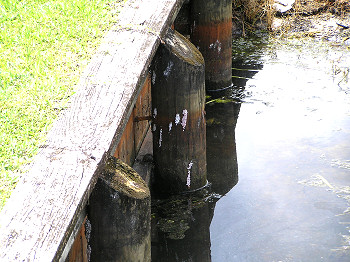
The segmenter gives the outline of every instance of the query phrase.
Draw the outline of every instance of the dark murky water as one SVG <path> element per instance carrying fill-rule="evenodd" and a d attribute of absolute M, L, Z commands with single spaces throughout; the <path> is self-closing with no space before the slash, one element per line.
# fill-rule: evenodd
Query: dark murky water
<path fill-rule="evenodd" d="M 207 143 L 208 179 L 212 184 L 212 191 L 175 199 L 160 204 L 153 210 L 160 230 L 152 235 L 152 261 L 213 261 L 217 262 L 234 261 L 242 262 L 279 261 L 350 261 L 350 83 L 349 79 L 350 51 L 343 48 L 312 40 L 270 40 L 264 37 L 250 40 L 238 39 L 234 42 L 233 54 L 235 87 L 227 92 L 225 98 L 209 99 L 207 106 Z"/>

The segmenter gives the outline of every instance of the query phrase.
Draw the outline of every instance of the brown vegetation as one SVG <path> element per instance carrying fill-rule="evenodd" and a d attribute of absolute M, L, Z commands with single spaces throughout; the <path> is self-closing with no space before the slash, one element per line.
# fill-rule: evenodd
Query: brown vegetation
<path fill-rule="evenodd" d="M 296 0 L 292 9 L 282 14 L 277 12 L 276 11 L 273 6 L 276 0 L 233 0 L 233 23 L 234 27 L 233 33 L 239 35 L 244 35 L 257 29 L 264 29 L 271 30 L 272 28 L 274 17 L 279 16 L 311 16 L 323 13 L 329 13 L 341 17 L 350 13 L 350 0 Z"/>
<path fill-rule="evenodd" d="M 246 30 L 251 30 L 257 28 L 265 27 L 270 28 L 272 23 L 274 12 L 273 6 L 274 0 L 233 0 L 233 21 L 236 29 L 241 29 L 244 35 Z"/>
<path fill-rule="evenodd" d="M 333 14 L 340 15 L 350 11 L 350 2 L 347 0 L 296 0 L 296 3 L 294 7 L 294 11 L 298 13 L 304 14 L 308 14 L 310 15 L 322 12 L 327 12 L 327 11 Z"/>

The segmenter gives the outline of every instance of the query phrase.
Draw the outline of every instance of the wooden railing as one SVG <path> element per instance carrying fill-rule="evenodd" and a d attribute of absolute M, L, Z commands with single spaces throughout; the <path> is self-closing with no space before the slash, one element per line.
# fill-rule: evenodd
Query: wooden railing
<path fill-rule="evenodd" d="M 84 220 L 87 202 L 99 175 L 109 157 L 115 154 L 120 143 L 122 135 L 132 114 L 134 106 L 147 77 L 150 64 L 162 37 L 173 22 L 184 0 L 128 0 L 120 15 L 118 24 L 110 30 L 82 77 L 76 93 L 71 99 L 69 108 L 63 112 L 49 133 L 46 143 L 35 158 L 28 173 L 24 174 L 0 215 L 0 244 L 1 248 L 0 261 L 65 261 L 74 240 Z"/>

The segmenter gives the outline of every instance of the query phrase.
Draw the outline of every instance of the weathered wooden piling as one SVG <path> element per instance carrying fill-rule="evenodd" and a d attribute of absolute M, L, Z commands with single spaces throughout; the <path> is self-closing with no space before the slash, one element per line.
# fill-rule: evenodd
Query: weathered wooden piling
<path fill-rule="evenodd" d="M 152 129 L 153 135 L 153 146 L 155 165 L 155 187 L 157 192 L 166 193 L 177 193 L 197 189 L 202 187 L 207 183 L 206 174 L 206 155 L 205 150 L 206 146 L 205 121 L 204 111 L 205 103 L 205 90 L 204 61 L 202 56 L 198 50 L 184 37 L 170 28 L 156 54 L 152 71 L 152 97 L 153 119 Z"/>
<path fill-rule="evenodd" d="M 174 27 L 176 31 L 185 36 L 189 36 L 190 34 L 190 18 L 191 8 L 191 4 L 190 0 L 185 0 L 174 22 Z"/>
<path fill-rule="evenodd" d="M 200 51 L 205 59 L 206 87 L 206 91 L 212 91 L 224 89 L 231 86 L 232 72 L 231 74 L 232 62 L 232 0 L 192 0 L 191 9 L 191 40 Z"/>
<path fill-rule="evenodd" d="M 106 262 L 113 261 L 123 262 L 138 261 L 151 261 L 150 216 L 150 193 L 148 187 L 142 178 L 130 167 L 118 159 L 111 157 L 107 160 L 106 166 L 91 195 L 88 210 L 88 219 L 91 224 L 91 231 L 88 243 L 91 248 L 90 261 L 102 261 Z"/>

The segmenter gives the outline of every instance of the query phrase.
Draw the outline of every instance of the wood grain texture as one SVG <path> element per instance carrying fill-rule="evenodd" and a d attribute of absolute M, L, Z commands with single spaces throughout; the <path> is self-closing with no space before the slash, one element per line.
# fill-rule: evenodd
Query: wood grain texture
<path fill-rule="evenodd" d="M 151 117 L 151 83 L 150 74 L 149 74 L 135 103 L 133 110 L 131 114 L 121 137 L 117 148 L 115 152 L 114 151 L 114 156 L 120 159 L 127 164 L 132 165 L 136 157 L 149 128 Z"/>
<path fill-rule="evenodd" d="M 207 181 L 206 168 L 206 150 L 205 103 L 205 75 L 204 60 L 201 54 L 191 42 L 177 32 L 170 29 L 164 38 L 165 44 L 161 45 L 156 54 L 152 68 L 152 110 L 154 119 L 152 123 L 153 141 L 153 152 L 155 168 L 154 173 L 154 192 L 166 195 L 175 194 L 196 190 L 206 185 Z"/>
<path fill-rule="evenodd" d="M 86 218 L 85 218 L 77 236 L 66 260 L 66 262 L 88 262 L 88 246 L 86 234 L 86 228 L 85 226 L 86 222 Z"/>
<path fill-rule="evenodd" d="M 0 261 L 65 261 L 62 253 L 76 226 L 80 213 L 84 210 L 88 199 L 107 156 L 112 155 L 115 150 L 139 92 L 148 72 L 149 65 L 159 44 L 161 38 L 174 19 L 184 0 L 129 0 L 120 15 L 118 24 L 108 32 L 102 44 L 83 75 L 77 89 L 76 93 L 71 99 L 70 106 L 60 117 L 50 132 L 45 146 L 36 157 L 29 171 L 18 184 L 0 215 L 0 244 L 1 248 Z"/>
<path fill-rule="evenodd" d="M 91 223 L 91 236 L 89 242 L 91 248 L 90 261 L 95 262 L 132 262 L 136 261 L 151 262 L 151 201 L 150 192 L 147 184 L 137 172 L 121 160 L 111 157 L 108 160 L 103 173 L 98 180 L 89 200 L 88 213 L 88 218 Z"/>

